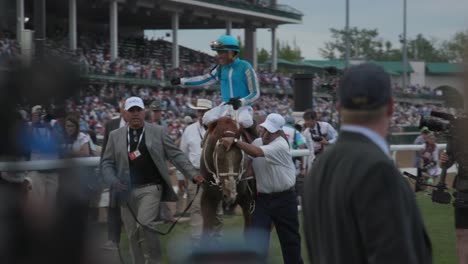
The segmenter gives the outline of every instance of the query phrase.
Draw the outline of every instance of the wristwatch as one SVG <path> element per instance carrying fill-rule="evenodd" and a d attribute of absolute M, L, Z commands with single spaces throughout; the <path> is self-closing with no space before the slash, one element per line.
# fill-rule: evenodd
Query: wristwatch
<path fill-rule="evenodd" d="M 234 138 L 233 142 L 236 144 L 237 144 L 238 140 L 237 138 Z"/>

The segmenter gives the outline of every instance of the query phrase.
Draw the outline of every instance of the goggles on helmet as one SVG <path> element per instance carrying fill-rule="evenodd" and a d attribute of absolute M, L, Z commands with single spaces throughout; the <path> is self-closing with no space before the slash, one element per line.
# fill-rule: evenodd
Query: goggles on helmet
<path fill-rule="evenodd" d="M 222 43 L 218 41 L 212 41 L 210 45 L 211 49 L 216 50 L 226 50 L 239 49 L 239 47 L 235 45 L 225 45 Z"/>

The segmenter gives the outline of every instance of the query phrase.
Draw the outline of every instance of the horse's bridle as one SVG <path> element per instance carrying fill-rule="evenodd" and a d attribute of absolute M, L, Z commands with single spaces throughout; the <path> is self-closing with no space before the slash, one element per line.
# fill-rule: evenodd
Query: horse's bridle
<path fill-rule="evenodd" d="M 217 151 L 213 151 L 213 155 L 214 169 L 216 171 L 212 171 L 208 164 L 206 160 L 206 151 L 203 151 L 203 155 L 205 166 L 210 174 L 212 175 L 213 180 L 209 181 L 210 186 L 217 186 L 221 189 L 222 188 L 220 178 L 223 177 L 231 177 L 238 176 L 235 180 L 236 186 L 238 182 L 240 182 L 243 174 L 245 173 L 246 169 L 244 168 L 245 154 L 243 151 L 241 151 L 242 155 L 240 168 L 240 172 L 233 172 L 233 164 L 229 162 L 229 172 L 225 173 L 220 173 L 218 163 L 218 155 Z M 232 131 L 229 130 L 225 131 L 223 136 L 230 137 L 235 137 L 236 133 Z M 222 144 L 218 138 L 214 149 L 216 150 L 218 146 Z"/>

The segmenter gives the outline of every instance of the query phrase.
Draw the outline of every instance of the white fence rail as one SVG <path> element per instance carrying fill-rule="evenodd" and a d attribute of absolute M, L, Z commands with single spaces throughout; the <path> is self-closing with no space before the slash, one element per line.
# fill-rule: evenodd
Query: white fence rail
<path fill-rule="evenodd" d="M 78 158 L 58 160 L 25 161 L 15 162 L 0 162 L 0 171 L 27 171 L 38 170 L 59 169 L 82 166 L 96 167 L 99 166 L 100 158 L 98 157 L 87 157 L 85 158 Z M 390 150 L 395 161 L 397 152 L 402 151 L 415 151 L 421 149 L 422 145 L 391 145 Z M 305 156 L 309 155 L 309 151 L 306 148 L 301 150 L 293 150 L 292 153 L 293 157 Z M 439 149 L 442 150 L 446 148 L 446 144 L 438 144 Z"/>

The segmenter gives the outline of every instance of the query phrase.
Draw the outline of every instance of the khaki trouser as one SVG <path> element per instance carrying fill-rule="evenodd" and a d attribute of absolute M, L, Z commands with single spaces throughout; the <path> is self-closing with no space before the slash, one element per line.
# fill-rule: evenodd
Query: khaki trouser
<path fill-rule="evenodd" d="M 29 195 L 30 202 L 37 203 L 41 204 L 41 205 L 53 208 L 55 207 L 56 198 L 58 187 L 58 173 L 54 172 L 45 172 L 47 173 L 36 171 L 30 171 L 27 176 L 31 182 L 31 191 Z"/>
<path fill-rule="evenodd" d="M 158 215 L 162 192 L 162 185 L 151 185 L 146 187 L 136 188 L 132 190 L 128 203 L 137 217 L 139 222 L 149 228 L 143 227 L 138 224 L 126 204 L 122 204 L 122 220 L 127 233 L 129 244 L 130 253 L 133 264 L 145 264 L 162 263 L 162 252 L 158 234 L 151 229 L 156 228 L 156 219 Z"/>
<path fill-rule="evenodd" d="M 200 186 L 199 193 L 195 196 L 197 188 L 197 185 L 188 180 L 187 200 L 187 204 L 195 198 L 190 209 L 189 208 L 190 216 L 190 224 L 192 232 L 192 239 L 194 243 L 198 243 L 201 239 L 203 224 L 203 220 L 201 210 L 201 197 L 203 190 Z"/>
<path fill-rule="evenodd" d="M 457 243 L 456 242 L 457 248 L 457 255 L 459 260 L 458 263 L 461 264 L 468 264 L 468 229 L 456 229 L 456 233 Z"/>

